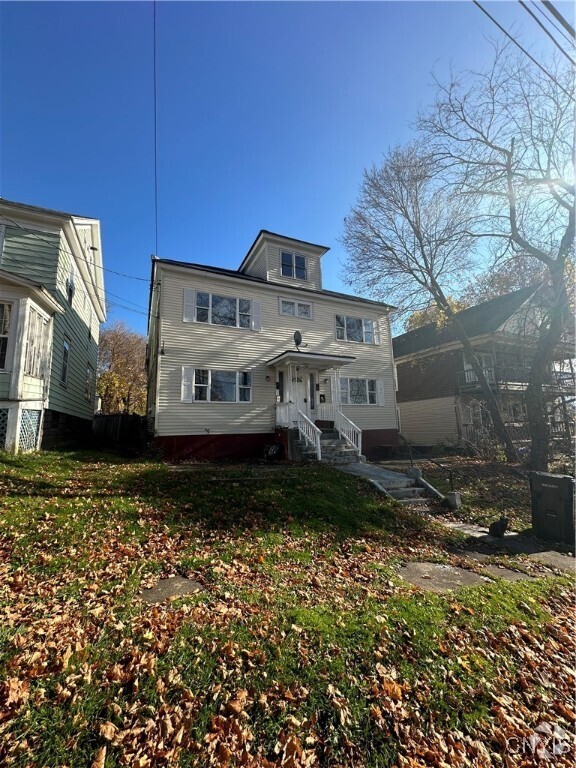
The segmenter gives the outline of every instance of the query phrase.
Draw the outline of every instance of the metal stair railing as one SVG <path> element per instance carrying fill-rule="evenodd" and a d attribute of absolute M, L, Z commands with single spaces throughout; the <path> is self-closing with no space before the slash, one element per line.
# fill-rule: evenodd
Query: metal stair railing
<path fill-rule="evenodd" d="M 318 412 L 320 420 L 334 421 L 334 427 L 345 442 L 353 448 L 358 450 L 358 454 L 361 455 L 362 443 L 362 430 L 338 409 L 333 405 L 321 405 Z"/>
<path fill-rule="evenodd" d="M 321 459 L 321 447 L 320 440 L 322 432 L 302 411 L 298 410 L 297 415 L 297 424 L 300 437 L 315 450 L 319 462 Z"/>

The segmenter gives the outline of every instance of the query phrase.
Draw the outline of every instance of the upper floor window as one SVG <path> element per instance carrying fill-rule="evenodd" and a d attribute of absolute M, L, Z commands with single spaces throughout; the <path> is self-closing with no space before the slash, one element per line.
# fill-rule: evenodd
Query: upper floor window
<path fill-rule="evenodd" d="M 279 300 L 279 308 L 280 314 L 288 316 L 309 319 L 313 318 L 312 304 L 308 302 L 303 302 L 281 298 Z"/>
<path fill-rule="evenodd" d="M 183 402 L 251 402 L 251 373 L 246 371 L 228 371 L 204 369 L 196 369 L 189 366 L 182 366 L 182 377 L 181 398 Z"/>
<path fill-rule="evenodd" d="M 94 398 L 94 392 L 95 372 L 93 367 L 88 363 L 86 370 L 86 375 L 84 395 L 86 402 L 93 402 Z"/>
<path fill-rule="evenodd" d="M 49 321 L 31 306 L 29 314 L 26 343 L 24 373 L 33 377 L 42 378 L 44 373 L 43 368 L 48 341 L 48 325 Z"/>
<path fill-rule="evenodd" d="M 369 344 L 375 344 L 379 343 L 377 332 L 377 324 L 371 319 L 339 315 L 336 315 L 336 339 L 340 340 L 364 343 Z"/>
<path fill-rule="evenodd" d="M 8 342 L 8 338 L 10 327 L 10 322 L 12 309 L 12 305 L 7 303 L 0 303 L 0 369 L 5 368 L 6 362 Z"/>
<path fill-rule="evenodd" d="M 307 272 L 306 257 L 300 254 L 288 251 L 281 251 L 281 274 L 284 276 L 303 280 L 307 280 Z"/>
<path fill-rule="evenodd" d="M 60 380 L 62 385 L 65 386 L 67 385 L 68 377 L 69 361 L 70 347 L 70 341 L 66 336 L 63 343 L 61 371 L 60 374 Z"/>
<path fill-rule="evenodd" d="M 185 322 L 195 321 L 203 323 L 256 330 L 260 331 L 260 303 L 252 300 L 208 293 L 208 292 L 184 289 L 184 314 L 183 318 Z"/>
<path fill-rule="evenodd" d="M 70 306 L 72 306 L 73 298 L 75 291 L 75 279 L 74 270 L 72 267 L 66 282 L 66 294 L 67 300 Z"/>

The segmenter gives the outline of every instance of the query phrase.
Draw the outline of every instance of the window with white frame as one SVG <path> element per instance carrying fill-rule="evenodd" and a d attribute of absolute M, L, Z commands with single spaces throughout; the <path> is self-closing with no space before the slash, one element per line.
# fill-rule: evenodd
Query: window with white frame
<path fill-rule="evenodd" d="M 87 364 L 86 373 L 85 387 L 84 394 L 85 399 L 89 402 L 93 402 L 94 398 L 94 394 L 95 372 L 93 367 L 89 364 Z"/>
<path fill-rule="evenodd" d="M 69 305 L 72 306 L 74 293 L 75 293 L 75 271 L 73 266 L 72 266 L 68 277 L 66 283 L 66 294 L 67 300 Z"/>
<path fill-rule="evenodd" d="M 6 303 L 0 303 L 0 369 L 4 369 L 6 365 L 8 342 L 12 309 L 12 304 Z"/>
<path fill-rule="evenodd" d="M 44 364 L 48 341 L 48 334 L 49 320 L 33 307 L 31 307 L 29 311 L 25 354 L 24 373 L 33 377 L 39 378 L 43 378 L 44 374 Z"/>
<path fill-rule="evenodd" d="M 336 327 L 336 339 L 351 342 L 356 342 L 370 344 L 379 344 L 377 324 L 371 319 L 340 315 L 336 315 L 335 319 Z"/>
<path fill-rule="evenodd" d="M 312 304 L 308 302 L 303 302 L 295 300 L 287 299 L 280 297 L 279 300 L 279 311 L 281 315 L 283 315 L 313 320 L 313 313 Z"/>
<path fill-rule="evenodd" d="M 281 253 L 281 272 L 282 276 L 294 278 L 303 280 L 307 280 L 307 270 L 306 257 L 303 255 L 289 251 L 282 250 Z"/>
<path fill-rule="evenodd" d="M 376 379 L 354 378 L 340 378 L 340 397 L 342 405 L 383 405 L 383 391 L 382 382 Z"/>
<path fill-rule="evenodd" d="M 251 373 L 246 371 L 229 371 L 194 368 L 190 366 L 182 366 L 182 379 L 181 398 L 183 402 L 217 402 L 246 403 L 251 402 L 251 394 L 252 380 Z"/>
<path fill-rule="evenodd" d="M 60 376 L 60 381 L 63 386 L 67 385 L 68 380 L 69 360 L 71 344 L 69 339 L 65 337 L 63 342 L 62 357 L 61 371 Z"/>
<path fill-rule="evenodd" d="M 196 291 L 189 289 L 184 289 L 184 309 L 183 318 L 184 322 L 194 322 L 255 330 L 260 331 L 260 302 L 253 300 L 210 293 L 203 291 Z"/>

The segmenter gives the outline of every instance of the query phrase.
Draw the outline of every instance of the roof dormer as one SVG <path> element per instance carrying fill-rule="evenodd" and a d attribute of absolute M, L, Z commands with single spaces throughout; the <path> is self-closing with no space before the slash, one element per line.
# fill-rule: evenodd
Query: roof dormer
<path fill-rule="evenodd" d="M 261 230 L 244 259 L 238 271 L 242 273 L 263 279 L 271 282 L 318 290 L 322 290 L 321 265 L 321 258 L 329 250 L 327 247 L 284 236 L 264 230 Z"/>

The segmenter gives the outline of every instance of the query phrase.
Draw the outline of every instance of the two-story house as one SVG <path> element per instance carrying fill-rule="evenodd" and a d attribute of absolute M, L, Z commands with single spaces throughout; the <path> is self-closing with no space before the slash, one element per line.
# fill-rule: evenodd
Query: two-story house
<path fill-rule="evenodd" d="M 480 440 L 491 435 L 491 422 L 476 375 L 466 357 L 451 325 L 447 323 L 442 325 L 430 324 L 399 335 L 393 340 L 394 355 L 397 367 L 399 420 L 401 433 L 412 444 L 430 446 L 438 444 L 453 445 Z M 518 440 L 528 439 L 524 395 L 528 382 L 540 321 L 545 310 L 544 287 L 534 286 L 512 292 L 461 311 L 457 316 L 472 343 L 498 401 L 503 418 L 513 439 Z M 549 410 L 552 436 L 571 436 L 574 413 L 567 401 L 574 396 L 573 337 L 557 347 L 545 387 Z"/>
<path fill-rule="evenodd" d="M 398 444 L 393 361 L 389 319 L 390 305 L 322 289 L 321 260 L 329 248 L 261 230 L 237 271 L 178 261 L 154 259 L 152 265 L 149 326 L 149 374 L 148 417 L 156 439 L 166 457 L 207 459 L 261 456 L 265 446 L 281 441 L 291 455 L 287 434 L 296 432 L 311 454 L 321 458 L 321 429 L 333 427 L 343 442 L 358 455 L 374 456 L 383 447 Z"/>
<path fill-rule="evenodd" d="M 93 219 L 0 199 L 0 450 L 21 451 L 47 447 L 89 433 L 94 412 L 99 326 L 105 319 L 105 306 L 99 221 Z"/>

